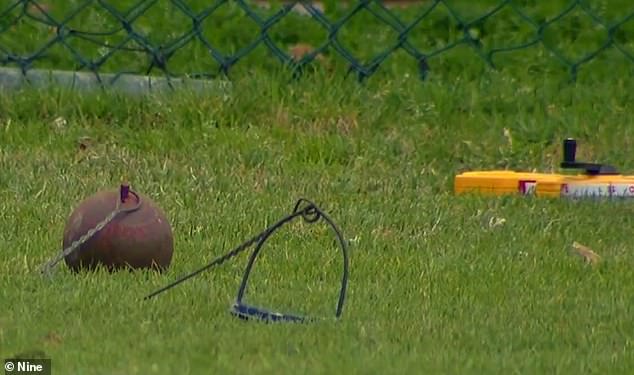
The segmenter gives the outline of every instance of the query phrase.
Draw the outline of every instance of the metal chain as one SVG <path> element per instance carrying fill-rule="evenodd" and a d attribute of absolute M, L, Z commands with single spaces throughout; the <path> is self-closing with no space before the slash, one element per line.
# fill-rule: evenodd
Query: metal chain
<path fill-rule="evenodd" d="M 135 206 L 128 208 L 121 208 L 121 203 L 119 199 L 117 199 L 117 203 L 115 209 L 103 220 L 97 224 L 78 239 L 74 241 L 60 253 L 41 267 L 41 272 L 46 275 L 50 275 L 53 268 L 63 259 L 78 249 L 82 245 L 95 235 L 96 233 L 100 231 L 112 221 L 120 213 L 134 211 L 140 207 L 141 201 L 139 196 L 135 192 L 130 191 L 131 194 L 135 195 L 137 199 L 137 203 Z"/>
<path fill-rule="evenodd" d="M 149 294 L 142 299 L 146 300 L 149 299 L 168 290 L 189 279 L 209 269 L 220 265 L 232 258 L 237 256 L 254 245 L 264 240 L 275 230 L 280 226 L 298 216 L 302 216 L 309 222 L 313 222 L 318 219 L 310 215 L 314 213 L 313 206 L 308 206 L 301 210 L 299 208 L 300 204 L 305 200 L 300 199 L 295 206 L 293 213 L 285 217 L 280 221 L 244 242 L 234 249 L 224 254 L 213 260 L 208 264 L 187 275 L 186 275 L 171 283 Z"/>
<path fill-rule="evenodd" d="M 287 223 L 293 220 L 297 217 L 302 217 L 307 223 L 314 223 L 323 218 L 334 230 L 337 237 L 342 247 L 344 258 L 344 272 L 341 291 L 337 309 L 337 318 L 341 313 L 344 301 L 348 278 L 348 253 L 346 245 L 340 230 L 331 219 L 312 202 L 301 197 L 297 202 L 292 213 L 284 217 L 277 222 L 241 244 L 234 249 L 216 258 L 206 265 L 147 295 L 142 299 L 146 300 L 152 298 L 213 267 L 218 266 L 248 249 L 253 245 L 257 246 L 250 260 L 238 294 L 238 302 L 240 301 L 245 289 L 248 276 L 255 257 L 266 240 L 277 230 Z M 302 203 L 307 205 L 301 209 Z"/>
<path fill-rule="evenodd" d="M 154 292 L 144 297 L 144 300 L 151 298 L 187 280 L 212 267 L 218 266 L 224 263 L 230 259 L 235 257 L 246 250 L 247 250 L 253 245 L 260 241 L 266 234 L 268 232 L 264 231 L 243 243 L 236 248 L 225 254 L 215 259 L 210 263 L 203 267 Z"/>
<path fill-rule="evenodd" d="M 54 267 L 63 259 L 69 255 L 77 249 L 91 238 L 98 232 L 100 231 L 114 219 L 118 213 L 120 213 L 119 205 L 117 203 L 117 208 L 108 215 L 105 219 L 100 222 L 94 227 L 88 231 L 77 240 L 73 242 L 59 254 L 42 266 L 42 273 L 49 275 Z"/>

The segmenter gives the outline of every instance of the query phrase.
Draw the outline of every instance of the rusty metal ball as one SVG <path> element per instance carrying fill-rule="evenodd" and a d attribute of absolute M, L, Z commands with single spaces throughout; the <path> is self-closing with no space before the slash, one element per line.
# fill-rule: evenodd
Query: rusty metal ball
<path fill-rule="evenodd" d="M 119 213 L 113 220 L 77 249 L 65 257 L 65 262 L 71 270 L 77 272 L 84 269 L 92 270 L 101 265 L 111 271 L 122 269 L 153 269 L 161 271 L 169 267 L 173 253 L 173 238 L 171 226 L 164 212 L 148 197 L 135 192 L 128 194 L 128 185 L 122 185 L 120 190 L 101 191 L 83 200 L 68 218 L 64 232 L 63 245 L 65 249 L 94 227 L 116 209 L 118 199 L 123 209 L 138 206 L 140 198 L 140 206 L 135 211 Z"/>

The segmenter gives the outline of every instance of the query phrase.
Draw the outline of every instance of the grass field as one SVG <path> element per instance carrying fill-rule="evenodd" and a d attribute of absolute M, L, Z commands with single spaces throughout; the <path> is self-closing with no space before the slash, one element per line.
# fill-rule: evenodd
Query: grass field
<path fill-rule="evenodd" d="M 237 75 L 227 95 L 174 95 L 138 98 L 102 93 L 80 95 L 62 90 L 0 92 L 0 317 L 0 357 L 44 355 L 52 360 L 54 374 L 345 373 L 378 374 L 425 373 L 468 374 L 628 374 L 634 367 L 634 256 L 631 251 L 634 205 L 627 201 L 572 201 L 510 197 L 455 196 L 452 191 L 454 174 L 464 170 L 503 168 L 557 172 L 564 136 L 579 139 L 578 159 L 607 162 L 627 173 L 634 170 L 633 66 L 622 60 L 588 69 L 577 83 L 566 83 L 563 75 L 528 69 L 539 60 L 528 60 L 524 66 L 501 72 L 472 68 L 444 71 L 424 83 L 390 68 L 363 85 L 329 72 L 316 72 L 290 84 L 284 72 Z M 229 314 L 247 259 L 246 253 L 152 300 L 140 301 L 145 295 L 221 255 L 290 212 L 300 196 L 316 201 L 342 229 L 351 251 L 350 282 L 342 319 L 307 325 L 269 325 L 239 321 Z M 175 238 L 175 257 L 167 273 L 70 274 L 63 264 L 53 279 L 41 278 L 37 268 L 60 251 L 65 221 L 80 200 L 102 189 L 116 188 L 123 179 L 158 203 L 170 218 Z M 297 223 L 269 241 L 255 268 L 245 301 L 278 310 L 333 317 L 341 272 L 341 255 L 325 225 Z M 603 257 L 598 265 L 592 268 L 570 252 L 573 241 L 587 245 Z"/>

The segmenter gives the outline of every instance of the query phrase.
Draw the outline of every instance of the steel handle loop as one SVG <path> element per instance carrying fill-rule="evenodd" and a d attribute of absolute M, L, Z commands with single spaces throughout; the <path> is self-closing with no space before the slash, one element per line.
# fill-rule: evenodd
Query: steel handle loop
<path fill-rule="evenodd" d="M 255 317 L 263 320 L 280 321 L 296 321 L 314 320 L 295 315 L 273 312 L 260 308 L 243 304 L 242 300 L 246 291 L 249 277 L 256 259 L 260 253 L 264 244 L 270 237 L 275 232 L 291 221 L 300 216 L 309 223 L 314 223 L 323 218 L 335 234 L 342 250 L 343 260 L 343 272 L 335 316 L 337 318 L 341 317 L 347 288 L 349 267 L 349 259 L 347 246 L 339 229 L 329 217 L 313 203 L 307 200 L 302 198 L 296 204 L 292 214 L 270 227 L 258 241 L 255 249 L 251 254 L 249 258 L 232 312 L 239 317 L 247 319 L 250 317 Z M 306 207 L 300 210 L 299 208 L 302 203 L 308 203 Z"/>
<path fill-rule="evenodd" d="M 335 316 L 338 320 L 342 314 L 348 285 L 349 263 L 349 257 L 347 245 L 340 230 L 330 217 L 309 200 L 302 198 L 297 201 L 292 213 L 277 222 L 262 232 L 241 244 L 234 249 L 210 262 L 206 265 L 145 296 L 144 300 L 149 299 L 170 289 L 195 276 L 206 270 L 219 265 L 238 255 L 253 245 L 256 246 L 247 263 L 235 302 L 232 307 L 231 313 L 243 319 L 255 318 L 266 321 L 285 321 L 302 322 L 315 319 L 288 314 L 273 312 L 260 308 L 246 305 L 242 302 L 248 282 L 249 277 L 256 259 L 267 239 L 276 231 L 286 224 L 301 216 L 307 223 L 315 223 L 322 217 L 334 233 L 340 245 L 343 258 L 343 272 Z M 299 208 L 305 203 L 305 207 Z"/>

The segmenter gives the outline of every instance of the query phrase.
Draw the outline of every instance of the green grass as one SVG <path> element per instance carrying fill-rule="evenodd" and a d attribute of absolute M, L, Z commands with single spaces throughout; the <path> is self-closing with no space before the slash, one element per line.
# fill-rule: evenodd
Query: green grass
<path fill-rule="evenodd" d="M 51 357 L 55 374 L 344 373 L 379 374 L 426 373 L 469 374 L 495 373 L 628 374 L 634 366 L 633 271 L 630 230 L 634 221 L 632 201 L 578 201 L 453 195 L 453 176 L 463 170 L 498 169 L 558 171 L 563 137 L 579 139 L 578 159 L 605 162 L 634 175 L 633 64 L 612 50 L 584 66 L 576 83 L 567 82 L 567 73 L 542 46 L 510 53 L 501 71 L 487 70 L 469 47 L 438 54 L 431 77 L 422 83 L 402 51 L 390 58 L 376 76 L 361 86 L 340 71 L 317 70 L 293 83 L 262 50 L 245 59 L 228 95 L 177 94 L 134 98 L 107 93 L 79 94 L 61 90 L 0 92 L 0 359 L 20 354 Z M 247 260 L 246 253 L 148 302 L 141 297 L 220 256 L 290 212 L 300 196 L 315 201 L 340 226 L 351 247 L 350 282 L 342 319 L 307 325 L 269 325 L 240 321 L 229 315 Z M 116 188 L 124 179 L 160 205 L 172 223 L 175 242 L 174 262 L 166 273 L 136 272 L 71 274 L 62 263 L 53 280 L 40 277 L 37 268 L 60 251 L 65 222 L 79 201 L 103 189 Z M 245 301 L 257 306 L 333 318 L 341 273 L 341 255 L 325 225 L 296 222 L 268 241 L 253 273 Z M 590 30 L 573 18 L 559 24 L 563 40 L 551 42 L 571 52 L 596 49 L 594 37 L 576 39 L 574 30 Z M 365 32 L 368 20 L 359 17 L 343 36 L 361 52 L 372 56 L 380 44 Z M 275 34 L 289 44 L 318 36 L 296 16 Z M 21 23 L 23 39 L 1 32 L 0 47 L 29 49 L 37 44 L 37 33 Z M 227 51 L 250 38 L 227 20 L 214 36 L 227 43 Z M 574 240 L 592 248 L 604 259 L 592 268 L 570 253 Z M 175 69 L 190 71 L 207 68 L 193 51 L 174 59 Z M 502 13 L 496 26 L 482 25 L 481 32 L 504 36 L 516 26 Z M 138 69 L 145 61 L 124 54 L 103 70 Z M 628 11 L 597 0 L 591 5 L 607 19 L 615 20 Z M 73 57 L 60 48 L 51 67 L 72 69 Z M 557 1 L 533 9 L 536 19 L 557 13 Z M 441 30 L 445 16 L 435 14 L 421 30 Z M 614 37 L 631 48 L 631 21 Z M 147 18 L 148 27 L 173 20 L 165 14 Z M 79 150 L 78 139 L 90 138 L 88 149 Z M 458 9 L 464 14 L 477 14 L 481 9 Z M 61 3 L 51 12 L 66 12 Z"/>
<path fill-rule="evenodd" d="M 490 73 L 477 80 L 432 81 L 376 80 L 367 86 L 318 75 L 290 85 L 278 76 L 263 75 L 236 81 L 230 97 L 185 95 L 136 99 L 104 94 L 80 95 L 58 91 L 0 95 L 0 288 L 0 356 L 41 351 L 52 359 L 55 373 L 330 373 L 625 373 L 634 366 L 632 303 L 634 283 L 631 231 L 634 209 L 631 203 L 453 196 L 453 176 L 461 170 L 502 168 L 556 170 L 563 136 L 579 138 L 579 159 L 607 161 L 626 172 L 634 170 L 631 148 L 634 141 L 631 78 L 598 80 L 564 87 L 532 76 L 515 77 Z M 142 302 L 141 297 L 233 248 L 287 213 L 300 196 L 314 200 L 340 225 L 351 246 L 350 286 L 342 320 L 308 325 L 265 325 L 240 321 L 228 314 L 248 257 L 241 256 L 150 301 Z M 126 177 L 136 190 L 153 198 L 168 213 L 175 235 L 175 257 L 168 273 L 70 274 L 63 265 L 52 281 L 39 277 L 36 268 L 59 251 L 65 221 L 79 200 L 103 189 L 116 187 Z M 297 223 L 270 241 L 255 269 L 246 300 L 257 305 L 327 317 L 333 317 L 341 266 L 339 254 L 323 224 L 311 227 Z M 592 269 L 569 253 L 573 240 L 588 245 L 604 257 L 601 265 Z M 92 145 L 84 152 L 76 147 L 79 137 L 91 137 Z M 505 127 L 512 134 L 512 147 L 503 134 Z"/>

